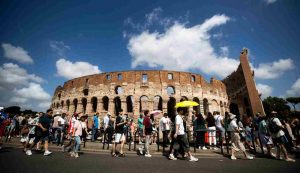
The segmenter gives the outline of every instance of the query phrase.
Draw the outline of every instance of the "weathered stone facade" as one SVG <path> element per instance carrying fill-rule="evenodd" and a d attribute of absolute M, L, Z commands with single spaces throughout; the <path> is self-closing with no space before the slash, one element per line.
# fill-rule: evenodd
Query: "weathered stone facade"
<path fill-rule="evenodd" d="M 102 112 L 107 111 L 111 112 L 114 117 L 120 108 L 127 112 L 136 116 L 145 109 L 154 110 L 161 110 L 170 114 L 174 114 L 174 109 L 175 103 L 184 100 L 193 100 L 201 104 L 193 109 L 204 114 L 208 112 L 220 111 L 223 116 L 225 111 L 229 111 L 230 100 L 235 101 L 235 92 L 258 95 L 252 75 L 249 78 L 250 68 L 246 54 L 241 55 L 241 64 L 238 70 L 222 81 L 212 78 L 209 83 L 200 75 L 192 73 L 186 72 L 159 70 L 143 71 L 125 71 L 104 73 L 80 77 L 67 81 L 62 87 L 58 86 L 55 91 L 52 101 L 51 107 L 55 110 L 63 110 L 71 113 L 76 112 L 81 112 L 91 114 L 94 112 Z M 256 107 L 257 98 L 252 99 L 252 101 L 250 96 L 251 106 Z M 243 67 L 248 64 L 249 69 Z M 242 103 L 237 105 L 243 107 Z"/>

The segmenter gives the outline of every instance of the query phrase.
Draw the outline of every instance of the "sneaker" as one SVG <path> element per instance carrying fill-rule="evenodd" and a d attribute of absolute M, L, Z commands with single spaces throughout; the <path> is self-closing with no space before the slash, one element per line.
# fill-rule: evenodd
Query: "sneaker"
<path fill-rule="evenodd" d="M 140 155 L 143 155 L 143 149 L 141 148 L 139 148 L 139 151 Z"/>
<path fill-rule="evenodd" d="M 135 142 L 131 142 L 132 146 L 134 143 Z"/>
<path fill-rule="evenodd" d="M 79 157 L 79 154 L 77 153 L 75 153 L 74 157 L 77 158 Z"/>
<path fill-rule="evenodd" d="M 27 150 L 26 153 L 26 155 L 31 156 L 32 154 L 31 150 Z"/>
<path fill-rule="evenodd" d="M 285 159 L 285 161 L 290 162 L 295 162 L 295 160 L 290 158 L 286 158 L 288 159 Z"/>
<path fill-rule="evenodd" d="M 208 149 L 204 146 L 203 148 L 202 146 L 202 150 L 206 150 Z"/>
<path fill-rule="evenodd" d="M 143 142 L 139 142 L 139 144 L 143 144 Z"/>
<path fill-rule="evenodd" d="M 237 160 L 237 158 L 236 157 L 232 155 L 231 158 L 231 160 Z"/>
<path fill-rule="evenodd" d="M 65 152 L 65 146 L 63 144 L 62 148 L 62 152 Z"/>
<path fill-rule="evenodd" d="M 249 160 L 253 160 L 255 158 L 252 156 L 247 155 L 246 159 L 247 158 Z"/>
<path fill-rule="evenodd" d="M 49 151 L 45 151 L 44 154 L 44 156 L 48 156 L 49 155 L 53 153 Z"/>
<path fill-rule="evenodd" d="M 193 162 L 197 162 L 198 160 L 198 158 L 196 158 L 193 156 L 191 156 L 189 160 L 189 161 Z"/>
<path fill-rule="evenodd" d="M 75 157 L 75 151 L 74 153 L 73 151 L 69 153 L 71 157 Z"/>
<path fill-rule="evenodd" d="M 168 158 L 171 160 L 177 160 L 177 158 L 173 156 L 175 155 L 171 154 L 170 154 Z"/>
<path fill-rule="evenodd" d="M 145 154 L 145 157 L 151 157 L 153 156 L 149 154 Z"/>
<path fill-rule="evenodd" d="M 214 150 L 218 150 L 218 148 L 216 147 L 214 147 Z"/>

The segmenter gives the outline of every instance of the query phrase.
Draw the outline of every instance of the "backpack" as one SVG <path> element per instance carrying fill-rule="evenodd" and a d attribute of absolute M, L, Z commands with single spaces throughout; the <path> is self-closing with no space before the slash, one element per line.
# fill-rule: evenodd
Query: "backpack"
<path fill-rule="evenodd" d="M 279 132 L 280 128 L 277 124 L 273 122 L 274 118 L 272 118 L 269 122 L 268 127 L 271 133 L 274 133 L 272 134 Z"/>

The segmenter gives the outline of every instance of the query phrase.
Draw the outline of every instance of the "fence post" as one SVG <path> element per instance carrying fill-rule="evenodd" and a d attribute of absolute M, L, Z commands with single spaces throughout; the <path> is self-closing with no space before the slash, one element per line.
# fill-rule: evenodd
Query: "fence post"
<path fill-rule="evenodd" d="M 221 130 L 219 134 L 221 137 L 222 138 L 219 137 L 221 146 L 220 144 L 221 151 L 221 154 L 224 155 L 223 148 L 223 140 L 222 131 Z"/>
<path fill-rule="evenodd" d="M 156 133 L 157 133 L 157 138 L 156 142 L 157 146 L 157 152 L 159 152 L 159 128 L 156 129 L 158 129 Z"/>
<path fill-rule="evenodd" d="M 225 138 L 226 144 L 227 154 L 229 154 L 228 140 L 227 132 L 228 132 L 226 128 L 225 131 Z"/>
<path fill-rule="evenodd" d="M 103 151 L 105 147 L 106 137 L 106 131 L 104 131 L 104 135 L 103 144 Z"/>

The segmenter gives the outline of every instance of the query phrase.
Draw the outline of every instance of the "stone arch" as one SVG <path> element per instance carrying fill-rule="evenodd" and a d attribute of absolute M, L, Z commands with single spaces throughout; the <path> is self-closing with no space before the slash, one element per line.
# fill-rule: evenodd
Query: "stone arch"
<path fill-rule="evenodd" d="M 120 95 L 118 94 L 123 94 L 124 93 L 124 89 L 120 86 L 116 86 L 115 89 L 115 94 Z"/>
<path fill-rule="evenodd" d="M 109 98 L 106 96 L 105 95 L 102 99 L 103 105 L 103 109 L 106 111 L 108 111 L 109 105 Z"/>
<path fill-rule="evenodd" d="M 203 103 L 204 115 L 207 115 L 209 111 L 209 106 L 208 101 L 205 97 L 203 100 Z"/>
<path fill-rule="evenodd" d="M 127 108 L 127 112 L 133 112 L 134 102 L 134 98 L 131 94 L 130 96 L 127 96 L 126 99 Z"/>
<path fill-rule="evenodd" d="M 219 109 L 219 105 L 217 101 L 214 99 L 211 101 L 211 110 L 212 112 L 217 111 L 221 111 Z"/>
<path fill-rule="evenodd" d="M 70 107 L 70 101 L 69 98 L 66 102 L 67 107 L 67 111 L 69 111 Z"/>
<path fill-rule="evenodd" d="M 171 97 L 175 95 L 176 93 L 175 87 L 171 85 L 169 85 L 166 90 L 167 90 L 167 94 Z"/>
<path fill-rule="evenodd" d="M 57 102 L 56 105 L 56 109 L 59 109 L 60 104 Z"/>
<path fill-rule="evenodd" d="M 230 112 L 236 115 L 239 115 L 239 111 L 238 106 L 236 103 L 230 103 L 229 108 Z"/>
<path fill-rule="evenodd" d="M 61 104 L 61 109 L 65 108 L 64 107 L 64 101 L 62 99 Z"/>
<path fill-rule="evenodd" d="M 83 114 L 87 113 L 86 112 L 87 103 L 87 99 L 86 98 L 82 98 L 81 101 L 83 110 Z"/>
<path fill-rule="evenodd" d="M 92 111 L 95 112 L 97 111 L 98 100 L 97 97 L 92 97 L 91 100 L 92 107 Z"/>
<path fill-rule="evenodd" d="M 74 112 L 75 114 L 77 110 L 78 100 L 76 97 L 73 101 L 74 108 Z"/>
<path fill-rule="evenodd" d="M 185 96 L 181 96 L 180 102 L 184 101 L 188 101 L 189 99 Z"/>
<path fill-rule="evenodd" d="M 193 109 L 195 112 L 196 110 L 196 114 L 197 116 L 200 112 L 200 102 L 199 98 L 195 97 L 194 96 L 193 101 L 194 101 L 198 103 L 199 105 L 198 106 L 194 106 Z"/>
<path fill-rule="evenodd" d="M 150 108 L 148 108 L 148 104 L 149 98 L 146 96 L 144 95 L 140 97 L 140 112 L 144 112 L 142 111 L 147 110 Z"/>
<path fill-rule="evenodd" d="M 173 120 L 171 121 L 175 120 L 176 112 L 175 106 L 176 104 L 176 99 L 174 97 L 170 97 L 168 102 L 167 103 L 167 110 L 168 116 Z"/>
<path fill-rule="evenodd" d="M 154 102 L 153 105 L 153 110 L 161 110 L 162 112 L 163 108 L 163 102 L 162 97 L 157 95 L 157 96 L 154 97 L 153 102 Z"/>
<path fill-rule="evenodd" d="M 122 109 L 121 105 L 121 101 L 120 97 L 116 97 L 114 98 L 115 110 L 115 115 L 118 115 L 120 111 L 121 107 Z"/>

